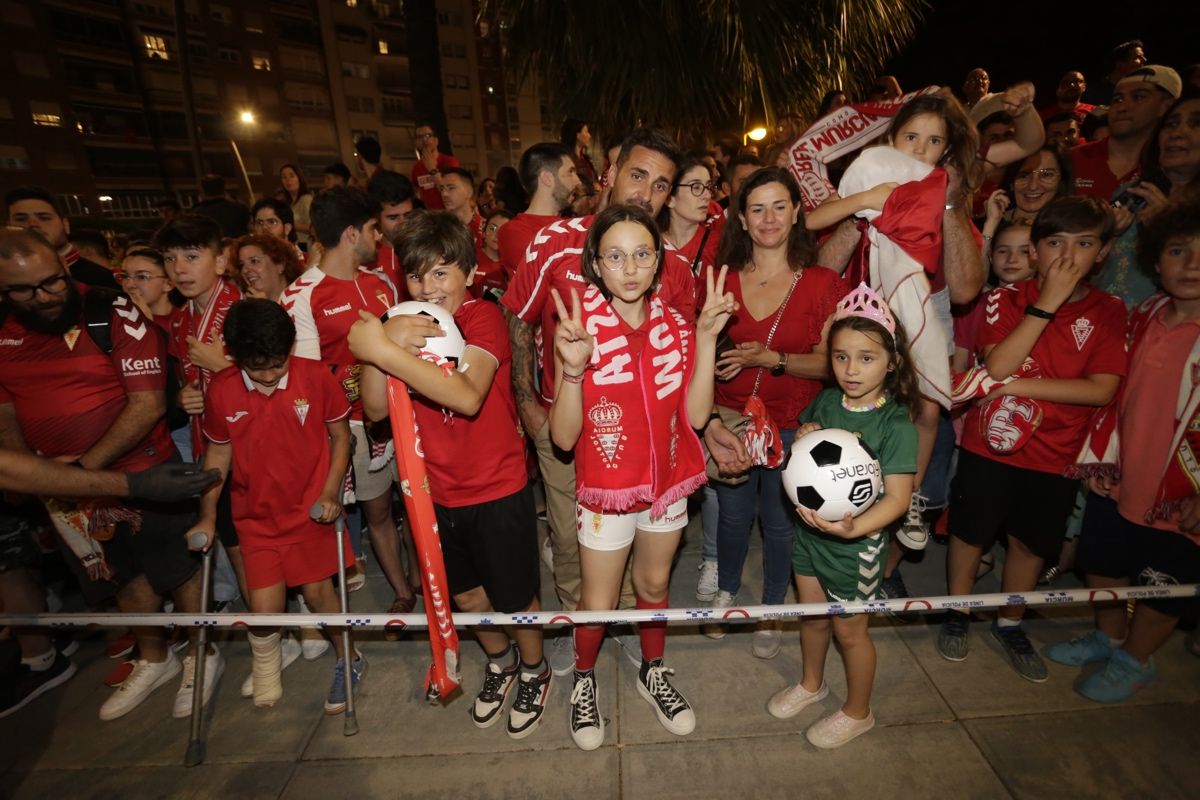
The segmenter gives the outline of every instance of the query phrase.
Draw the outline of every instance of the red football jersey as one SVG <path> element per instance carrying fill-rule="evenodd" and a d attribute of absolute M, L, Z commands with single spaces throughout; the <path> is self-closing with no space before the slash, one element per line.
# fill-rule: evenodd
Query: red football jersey
<path fill-rule="evenodd" d="M 530 325 L 540 325 L 537 335 L 539 339 L 538 359 L 541 370 L 540 396 L 547 408 L 551 402 L 555 375 L 553 340 L 557 322 L 557 313 L 549 290 L 554 287 L 569 307 L 572 287 L 582 296 L 587 284 L 582 273 L 580 258 L 593 216 L 554 221 L 535 235 L 528 246 L 525 261 L 519 268 L 501 302 L 509 311 Z M 690 264 L 675 248 L 668 246 L 658 292 L 663 301 L 680 313 L 688 323 L 695 323 L 697 298 L 695 282 L 689 269 Z"/>
<path fill-rule="evenodd" d="M 345 419 L 351 408 L 336 379 L 323 364 L 303 358 L 292 358 L 288 372 L 269 396 L 257 389 L 240 369 L 225 369 L 214 378 L 207 393 L 204 433 L 209 442 L 233 445 L 230 481 L 232 512 L 240 540 L 248 544 L 291 544 L 315 536 L 333 536 L 331 526 L 312 521 L 308 511 L 319 497 L 330 468 L 330 444 L 325 423 Z"/>
<path fill-rule="evenodd" d="M 436 180 L 419 158 L 412 168 L 410 176 L 413 184 L 419 192 L 422 200 L 427 208 L 433 210 L 442 210 L 444 206 L 439 192 L 436 187 Z M 439 171 L 446 168 L 461 166 L 459 161 L 454 157 L 439 152 L 437 156 L 436 167 Z"/>
<path fill-rule="evenodd" d="M 544 227 L 563 218 L 555 215 L 536 215 L 522 212 L 503 226 L 498 233 L 498 238 L 501 264 L 506 274 L 506 285 L 511 284 L 519 266 L 524 263 L 527 249 L 535 234 Z"/>
<path fill-rule="evenodd" d="M 350 351 L 347 342 L 348 333 L 352 325 L 359 320 L 358 312 L 363 309 L 379 317 L 397 301 L 394 288 L 382 273 L 361 269 L 354 280 L 333 278 L 316 267 L 307 271 L 285 290 L 282 303 L 296 324 L 296 341 L 293 353 L 297 356 L 323 362 L 342 385 L 346 398 L 352 405 L 351 420 L 361 421 L 363 417 L 359 388 L 360 364 Z"/>
<path fill-rule="evenodd" d="M 1098 374 L 1125 375 L 1127 364 L 1125 345 L 1127 320 L 1125 307 L 1119 299 L 1090 287 L 1083 299 L 1062 305 L 1056 313 L 1056 319 L 1047 325 L 1030 354 L 1040 370 L 1041 379 L 1076 379 Z M 975 454 L 1003 463 L 1035 471 L 1061 474 L 1075 462 L 1087 430 L 1093 407 L 1040 400 L 1043 417 L 1028 443 L 1014 453 L 998 454 L 989 449 L 981 424 L 981 406 L 972 406 L 966 415 L 961 447 Z M 1036 278 L 991 291 L 984 299 L 984 318 L 978 341 L 981 349 L 1000 343 L 1013 331 L 1024 316 L 1026 306 L 1036 302 L 1040 291 Z"/>
<path fill-rule="evenodd" d="M 472 418 L 450 413 L 418 395 L 414 395 L 414 409 L 425 456 L 434 502 L 447 507 L 469 506 L 502 498 L 520 491 L 526 485 L 525 443 L 520 431 L 511 381 L 511 349 L 504 315 L 494 303 L 468 299 L 453 315 L 468 347 L 477 349 L 494 358 L 498 365 L 491 387 L 479 411 Z"/>
<path fill-rule="evenodd" d="M 31 449 L 47 457 L 85 454 L 109 429 L 126 406 L 128 393 L 150 391 L 164 392 L 166 383 L 166 338 L 126 295 L 115 299 L 110 325 L 112 352 L 106 355 L 82 328 L 83 322 L 65 335 L 49 335 L 28 330 L 10 315 L 0 328 L 0 404 L 12 405 L 24 440 Z M 140 470 L 166 461 L 176 452 L 164 420 L 159 418 L 147 435 L 135 446 L 105 467 L 117 470 Z M 76 284 L 83 295 L 89 291 L 88 286 Z"/>
<path fill-rule="evenodd" d="M 1107 138 L 1077 146 L 1070 151 L 1075 177 L 1073 194 L 1091 197 L 1105 201 L 1111 200 L 1118 187 L 1140 177 L 1140 165 L 1123 176 L 1114 176 L 1108 165 L 1109 140 Z"/>

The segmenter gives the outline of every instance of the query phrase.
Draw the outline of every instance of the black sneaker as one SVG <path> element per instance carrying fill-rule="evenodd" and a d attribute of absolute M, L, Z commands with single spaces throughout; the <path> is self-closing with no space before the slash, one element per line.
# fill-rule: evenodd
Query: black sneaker
<path fill-rule="evenodd" d="M 470 710 L 473 723 L 480 728 L 486 728 L 498 721 L 508 693 L 517 678 L 519 667 L 519 659 L 509 668 L 502 668 L 490 659 L 486 665 L 483 684 Z"/>
<path fill-rule="evenodd" d="M 968 615 L 960 612 L 951 611 L 946 614 L 940 629 L 937 640 L 937 649 L 940 655 L 947 660 L 954 662 L 960 662 L 966 659 L 968 652 L 968 632 L 970 619 Z"/>
<path fill-rule="evenodd" d="M 581 750 L 596 750 L 604 741 L 604 719 L 599 713 L 594 672 L 589 670 L 585 672 L 574 671 L 574 687 L 570 698 L 571 705 L 570 722 L 572 739 Z"/>
<path fill-rule="evenodd" d="M 667 730 L 678 735 L 689 735 L 695 729 L 695 715 L 687 701 L 669 682 L 669 677 L 674 671 L 663 666 L 661 658 L 650 661 L 643 661 L 637 686 L 639 694 L 653 707 L 660 722 Z"/>
<path fill-rule="evenodd" d="M 878 598 L 884 600 L 904 599 L 910 596 L 900 573 L 898 566 L 890 576 L 882 578 L 878 590 Z M 885 613 L 893 617 L 900 622 L 909 622 L 907 615 L 901 615 L 888 609 Z"/>
<path fill-rule="evenodd" d="M 535 731 L 542 718 L 552 678 L 552 670 L 543 662 L 543 670 L 539 673 L 529 673 L 521 670 L 517 683 L 516 696 L 509 713 L 507 728 L 508 735 L 515 739 L 524 738 Z"/>
<path fill-rule="evenodd" d="M 41 671 L 34 671 L 22 663 L 14 680 L 9 686 L 9 690 L 0 701 L 0 719 L 17 711 L 43 694 L 68 681 L 76 673 L 76 666 L 66 657 L 56 653 L 55 659 L 49 669 Z"/>
<path fill-rule="evenodd" d="M 1000 643 L 1016 672 L 1022 677 L 1032 682 L 1040 683 L 1048 680 L 1048 670 L 1042 658 L 1038 655 L 1021 626 L 999 626 L 997 622 L 992 622 L 991 631 L 994 638 Z"/>

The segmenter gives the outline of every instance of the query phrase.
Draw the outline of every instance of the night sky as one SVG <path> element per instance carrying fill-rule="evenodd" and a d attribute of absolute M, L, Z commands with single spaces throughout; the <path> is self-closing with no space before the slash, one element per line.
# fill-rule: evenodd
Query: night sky
<path fill-rule="evenodd" d="M 915 39 L 885 69 L 898 77 L 905 92 L 929 84 L 951 85 L 957 93 L 968 70 L 981 65 L 991 74 L 993 92 L 1016 80 L 1031 79 L 1036 83 L 1038 106 L 1050 101 L 1059 76 L 1068 69 L 1081 69 L 1089 82 L 1104 77 L 1106 56 L 1115 44 L 1135 38 L 1143 40 L 1150 63 L 1162 63 L 1178 69 L 1200 61 L 1200 5 L 1193 0 L 1135 0 L 1131 2 L 1065 2 L 1061 0 L 1015 0 L 1011 2 L 934 0 Z"/>

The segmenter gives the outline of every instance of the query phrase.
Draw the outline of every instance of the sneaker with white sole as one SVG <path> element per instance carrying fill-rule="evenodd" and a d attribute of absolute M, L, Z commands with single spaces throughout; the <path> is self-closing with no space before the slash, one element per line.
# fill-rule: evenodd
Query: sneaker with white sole
<path fill-rule="evenodd" d="M 128 713 L 138 706 L 155 690 L 174 679 L 181 670 L 181 664 L 177 656 L 168 649 L 168 655 L 164 661 L 155 663 L 141 659 L 137 660 L 130 674 L 104 703 L 100 708 L 99 716 L 102 721 L 111 721 Z"/>
<path fill-rule="evenodd" d="M 295 639 L 289 636 L 283 638 L 281 643 L 282 659 L 282 669 L 285 669 L 301 657 L 302 645 Z M 247 675 L 240 689 L 241 696 L 248 699 L 253 697 L 253 673 Z"/>
<path fill-rule="evenodd" d="M 901 525 L 896 533 L 896 537 L 900 544 L 911 550 L 923 550 L 927 546 L 929 538 L 929 530 L 923 515 L 926 509 L 926 498 L 915 491 L 911 495 L 909 508 Z"/>
<path fill-rule="evenodd" d="M 654 708 L 657 717 L 664 728 L 677 735 L 687 735 L 694 731 L 696 722 L 694 713 L 686 699 L 669 681 L 669 677 L 675 671 L 663 666 L 662 658 L 655 660 L 642 663 L 637 684 L 638 693 Z"/>
<path fill-rule="evenodd" d="M 307 661 L 313 661 L 318 659 L 326 653 L 331 647 L 329 640 L 324 637 L 317 628 L 300 628 L 300 645 L 303 658 Z"/>
<path fill-rule="evenodd" d="M 724 610 L 733 606 L 736 599 L 735 594 L 722 590 L 718 590 L 710 607 L 714 613 L 714 618 L 720 619 Z M 728 632 L 725 622 L 714 621 L 703 624 L 702 629 L 705 636 L 712 639 L 719 640 L 724 638 Z"/>
<path fill-rule="evenodd" d="M 346 708 L 346 699 L 344 675 L 344 660 L 339 658 L 336 662 L 334 677 L 323 709 L 327 715 L 341 714 Z M 361 681 L 365 676 L 368 667 L 367 660 L 364 654 L 358 653 L 358 657 L 351 665 L 351 691 L 356 693 Z"/>
<path fill-rule="evenodd" d="M 708 602 L 713 600 L 718 590 L 718 562 L 714 560 L 702 560 L 697 569 L 699 573 L 696 591 L 696 599 L 702 602 Z"/>
<path fill-rule="evenodd" d="M 782 635 L 781 623 L 776 620 L 760 620 L 757 624 L 752 640 L 752 654 L 756 657 L 762 659 L 772 659 L 781 651 Z"/>
<path fill-rule="evenodd" d="M 520 665 L 516 659 L 510 667 L 502 667 L 494 661 L 489 660 L 485 667 L 483 683 L 470 709 L 470 717 L 477 728 L 488 728 L 499 720 L 509 692 L 517 679 Z"/>
<path fill-rule="evenodd" d="M 864 719 L 855 719 L 848 716 L 840 709 L 833 714 L 822 719 L 808 728 L 806 732 L 806 737 L 810 743 L 819 748 L 826 749 L 833 749 L 841 746 L 872 729 L 875 725 L 875 719 L 872 712 Z"/>
<path fill-rule="evenodd" d="M 824 681 L 816 692 L 808 692 L 799 681 L 796 685 L 784 688 L 771 697 L 767 704 L 768 713 L 779 719 L 788 719 L 796 715 L 805 708 L 826 698 L 829 693 L 829 687 Z"/>
<path fill-rule="evenodd" d="M 542 720 L 552 680 L 552 672 L 547 665 L 540 673 L 531 673 L 522 669 L 518 678 L 515 698 L 510 710 L 506 728 L 509 736 L 515 739 L 521 739 L 533 733 Z"/>
<path fill-rule="evenodd" d="M 568 627 L 554 637 L 545 639 L 544 656 L 555 676 L 564 677 L 573 671 L 575 664 L 575 658 L 574 639 L 571 631 Z"/>
<path fill-rule="evenodd" d="M 195 679 L 195 657 L 187 654 L 183 659 L 181 684 L 175 696 L 172 717 L 177 718 L 186 718 L 192 714 Z M 225 662 L 217 646 L 209 644 L 213 651 L 206 656 L 203 693 L 202 698 L 202 708 L 208 704 L 214 692 L 216 685 L 224 670 Z"/>
<path fill-rule="evenodd" d="M 594 750 L 601 746 L 604 740 L 604 720 L 599 711 L 594 673 L 591 669 L 585 672 L 574 671 L 574 685 L 570 699 L 570 725 L 572 739 L 579 748 L 586 751 Z"/>
<path fill-rule="evenodd" d="M 40 696 L 65 683 L 76 673 L 76 665 L 60 652 L 56 652 L 53 661 L 48 669 L 35 671 L 22 663 L 15 679 L 0 685 L 0 719 L 9 716 L 35 700 Z"/>

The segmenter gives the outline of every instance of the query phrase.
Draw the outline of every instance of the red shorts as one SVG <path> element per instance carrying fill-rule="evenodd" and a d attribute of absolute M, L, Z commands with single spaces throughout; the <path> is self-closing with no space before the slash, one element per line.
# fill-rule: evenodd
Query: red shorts
<path fill-rule="evenodd" d="M 331 528 L 328 534 L 289 544 L 273 544 L 267 539 L 261 544 L 249 541 L 243 536 L 240 546 L 244 564 L 247 586 L 251 590 L 263 589 L 282 583 L 289 587 L 295 587 L 326 580 L 337 573 L 337 545 Z M 343 538 L 346 554 L 352 553 L 348 537 Z M 347 567 L 353 564 L 352 554 Z"/>

